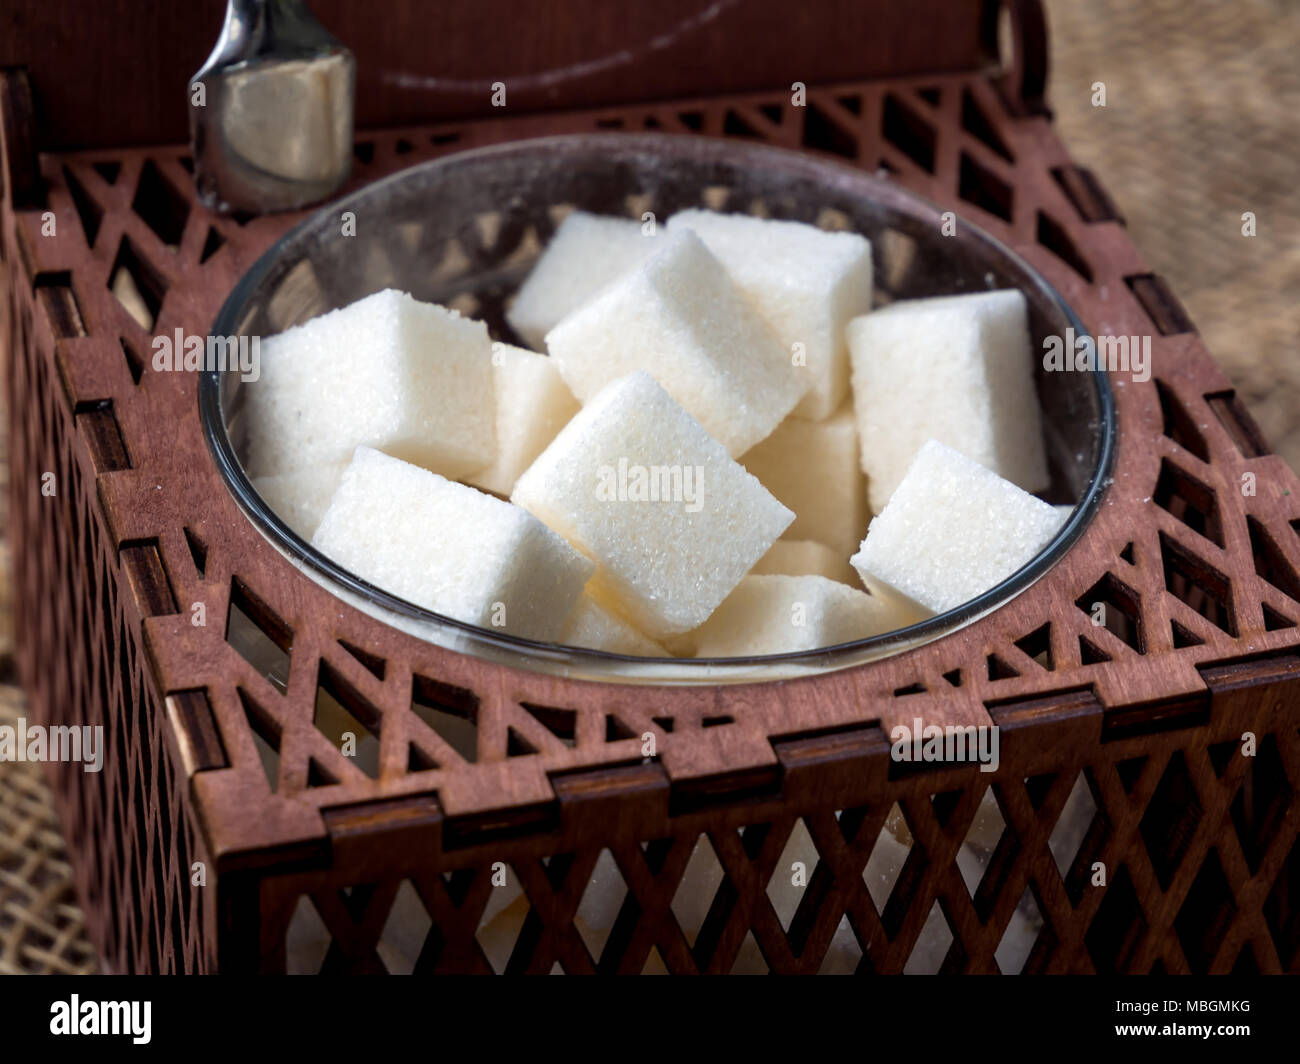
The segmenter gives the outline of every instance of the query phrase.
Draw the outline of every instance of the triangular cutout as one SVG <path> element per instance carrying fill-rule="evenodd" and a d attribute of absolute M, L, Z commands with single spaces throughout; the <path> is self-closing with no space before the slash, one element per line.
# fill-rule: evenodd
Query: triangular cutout
<path fill-rule="evenodd" d="M 343 639 L 338 639 L 340 646 L 359 662 L 372 674 L 379 680 L 384 681 L 386 670 L 386 662 L 384 658 L 369 652 Z"/>
<path fill-rule="evenodd" d="M 537 748 L 524 736 L 519 733 L 514 727 L 507 726 L 507 748 L 506 753 L 508 758 L 534 755 L 538 753 Z"/>
<path fill-rule="evenodd" d="M 520 701 L 520 706 L 557 738 L 570 747 L 576 746 L 576 728 L 577 714 L 575 710 L 544 706 Z"/>
<path fill-rule="evenodd" d="M 93 249 L 104 213 L 103 209 L 87 192 L 84 187 L 69 168 L 64 166 L 63 175 L 81 224 L 87 247 Z"/>
<path fill-rule="evenodd" d="M 479 700 L 472 691 L 416 674 L 414 678 L 411 709 L 423 724 L 436 734 L 466 761 L 472 763 L 477 760 L 477 742 L 478 736 L 477 717 Z"/>
<path fill-rule="evenodd" d="M 962 686 L 962 670 L 958 668 L 942 674 L 944 679 L 954 688 L 958 688 Z"/>
<path fill-rule="evenodd" d="M 1209 746 L 1207 751 L 1216 775 L 1221 779 L 1232 758 L 1241 748 L 1238 740 L 1233 739 Z"/>
<path fill-rule="evenodd" d="M 121 171 L 121 163 L 116 161 L 102 161 L 91 163 L 92 167 L 107 184 L 111 185 L 115 183 Z"/>
<path fill-rule="evenodd" d="M 279 753 L 282 731 L 280 724 L 268 713 L 241 687 L 237 687 L 237 693 L 249 723 L 258 755 L 271 791 L 275 792 L 278 786 L 279 764 Z"/>
<path fill-rule="evenodd" d="M 312 724 L 341 754 L 372 779 L 378 778 L 379 770 L 381 712 L 371 704 L 327 662 L 322 660 L 318 666 L 317 687 Z"/>
<path fill-rule="evenodd" d="M 1295 622 L 1291 620 L 1273 608 L 1268 603 L 1262 602 L 1262 607 L 1266 631 L 1275 631 L 1288 629 L 1296 626 Z"/>
<path fill-rule="evenodd" d="M 762 975 L 770 973 L 770 968 L 767 964 L 755 939 L 752 930 L 746 934 L 731 970 L 732 975 Z"/>
<path fill-rule="evenodd" d="M 1051 642 L 1051 621 L 1045 623 L 1037 629 L 1015 642 L 1015 646 L 1027 656 L 1048 671 L 1054 671 L 1055 665 Z"/>
<path fill-rule="evenodd" d="M 1130 565 L 1135 565 L 1134 554 L 1134 541 L 1129 541 L 1120 553 L 1119 557 Z"/>
<path fill-rule="evenodd" d="M 1036 812 L 1040 809 L 1056 777 L 1052 774 L 1042 774 L 1025 779 L 1025 788 L 1031 804 Z"/>
<path fill-rule="evenodd" d="M 1116 768 L 1123 787 L 1126 793 L 1131 793 L 1136 784 L 1147 761 L 1147 757 L 1134 757 L 1117 763 Z"/>
<path fill-rule="evenodd" d="M 643 975 L 666 975 L 670 974 L 668 969 L 657 947 L 651 947 L 641 973 Z"/>
<path fill-rule="evenodd" d="M 608 713 L 606 717 L 606 742 L 612 742 L 637 738 L 637 733 L 623 721 L 613 713 Z"/>
<path fill-rule="evenodd" d="M 962 796 L 962 790 L 949 791 L 937 793 L 930 796 L 931 804 L 937 819 L 941 827 L 946 828 L 956 807 Z"/>
<path fill-rule="evenodd" d="M 1081 664 L 1090 665 L 1104 663 L 1113 660 L 1110 655 L 1098 647 L 1085 637 L 1081 635 L 1079 641 Z"/>
<path fill-rule="evenodd" d="M 336 785 L 340 782 L 332 773 L 315 758 L 311 757 L 308 764 L 307 788 L 312 788 Z"/>
<path fill-rule="evenodd" d="M 187 526 L 183 530 L 189 552 L 193 561 L 197 575 L 201 579 L 205 578 L 207 555 L 207 548 L 201 539 Z"/>
<path fill-rule="evenodd" d="M 144 363 L 125 338 L 120 337 L 119 342 L 126 363 L 134 384 L 138 385 L 144 373 Z"/>
<path fill-rule="evenodd" d="M 996 654 L 989 654 L 987 660 L 988 680 L 994 681 L 1019 677 L 1021 674 Z"/>
<path fill-rule="evenodd" d="M 220 232 L 214 227 L 209 227 L 200 258 L 200 265 L 204 264 L 223 247 L 226 241 Z"/>
<path fill-rule="evenodd" d="M 1190 631 L 1176 620 L 1171 619 L 1171 630 L 1174 648 L 1179 649 L 1203 645 L 1203 640 Z"/>
<path fill-rule="evenodd" d="M 408 743 L 407 771 L 413 773 L 436 770 L 440 767 L 436 760 L 430 756 L 415 743 Z"/>
<path fill-rule="evenodd" d="M 756 129 L 733 109 L 728 109 L 724 118 L 723 131 L 724 135 L 729 136 L 747 137 L 752 138 L 761 136 Z"/>

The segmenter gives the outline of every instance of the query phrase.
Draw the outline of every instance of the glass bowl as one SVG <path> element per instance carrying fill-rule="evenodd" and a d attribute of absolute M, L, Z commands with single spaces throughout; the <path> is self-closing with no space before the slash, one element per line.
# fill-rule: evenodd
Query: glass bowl
<path fill-rule="evenodd" d="M 844 163 L 773 147 L 685 135 L 600 133 L 540 138 L 461 152 L 399 172 L 316 211 L 273 245 L 235 286 L 211 327 L 214 336 L 267 336 L 383 289 L 395 287 L 486 321 L 494 338 L 519 344 L 503 313 L 560 220 L 571 209 L 642 219 L 650 211 L 660 224 L 678 210 L 693 206 L 793 220 L 861 233 L 872 242 L 877 302 L 1012 287 L 1025 293 L 1034 352 L 1046 336 L 1086 335 L 1081 322 L 1053 288 L 1019 256 L 963 219 L 952 236 L 942 235 L 942 209 Z M 1116 435 L 1115 403 L 1103 372 L 1048 373 L 1034 360 L 1052 487 L 1041 497 L 1075 507 L 1053 540 L 1027 565 L 974 600 L 907 628 L 834 647 L 763 657 L 716 659 L 650 659 L 532 641 L 466 624 L 405 602 L 338 566 L 289 529 L 255 492 L 240 462 L 242 398 L 255 381 L 243 382 L 237 370 L 206 370 L 199 383 L 200 414 L 210 451 L 238 503 L 262 534 L 305 575 L 375 618 L 440 646 L 530 670 L 609 681 L 706 684 L 776 680 L 860 665 L 939 638 L 995 610 L 1043 576 L 1070 549 L 1096 511 L 1109 476 Z M 342 235 L 350 211 L 356 235 Z"/>

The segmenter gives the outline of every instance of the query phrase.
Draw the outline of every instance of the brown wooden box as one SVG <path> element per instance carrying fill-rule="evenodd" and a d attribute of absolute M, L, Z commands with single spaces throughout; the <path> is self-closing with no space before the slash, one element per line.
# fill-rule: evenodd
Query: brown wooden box
<path fill-rule="evenodd" d="M 514 971 L 817 971 L 851 958 L 862 972 L 894 972 L 940 956 L 942 971 L 1000 971 L 1003 934 L 1026 897 L 1042 918 L 1024 971 L 1295 971 L 1300 969 L 1300 481 L 1266 446 L 1174 298 L 1144 264 L 1097 179 L 1071 162 L 1042 101 L 1046 37 L 1038 3 L 1011 3 L 1012 69 L 996 65 L 998 3 L 851 4 L 837 0 L 807 14 L 780 3 L 718 4 L 713 24 L 692 24 L 690 3 L 647 4 L 634 18 L 536 18 L 537 33 L 500 37 L 501 3 L 454 6 L 434 24 L 412 3 L 393 3 L 382 20 L 325 2 L 317 12 L 358 54 L 361 75 L 354 187 L 397 168 L 467 147 L 563 131 L 627 129 L 748 138 L 849 159 L 977 222 L 1043 272 L 1094 331 L 1153 336 L 1155 377 L 1116 388 L 1120 433 L 1114 479 L 1101 512 L 1066 559 L 1014 602 L 951 637 L 878 663 L 803 681 L 710 688 L 639 688 L 568 681 L 469 659 L 405 636 L 343 605 L 293 570 L 249 524 L 221 481 L 200 435 L 193 377 L 150 371 L 150 338 L 109 291 L 119 268 L 135 278 L 160 332 L 205 332 L 234 281 L 297 217 L 215 217 L 193 203 L 179 89 L 217 32 L 213 4 L 168 9 L 118 51 L 154 62 L 152 80 L 124 61 L 119 94 L 93 53 L 80 66 L 37 44 L 45 5 L 20 2 L 30 32 L 11 35 L 2 89 L 4 201 L 0 240 L 21 670 L 36 721 L 105 725 L 110 757 L 102 774 L 50 766 L 84 907 L 106 966 L 122 972 L 278 971 L 304 950 L 285 938 L 305 896 L 317 915 L 323 970 Z M 902 773 L 888 755 L 890 728 L 914 720 L 999 725 L 1003 765 L 992 777 L 969 767 Z M 411 52 L 411 27 L 485 49 L 528 87 L 505 118 L 471 102 L 484 62 Z M 321 691 L 379 737 L 378 779 L 350 766 L 314 725 Z M 894 804 L 907 824 L 911 848 L 884 901 L 863 874 Z M 592 873 L 612 857 L 627 893 L 607 934 L 594 943 L 581 909 Z M 489 957 L 475 935 L 493 898 L 494 866 L 521 895 L 510 950 Z M 797 910 L 780 914 L 767 890 L 805 834 L 815 851 Z M 975 874 L 961 862 L 962 844 L 991 785 L 1002 826 Z M 577 63 L 647 38 L 666 41 L 592 75 L 547 80 L 545 62 Z M 718 861 L 706 905 L 677 894 L 701 835 Z M 288 662 L 281 687 L 269 681 L 248 639 L 259 632 Z M 1066 805 L 1088 809 L 1081 838 L 1056 830 Z M 442 76 L 424 97 L 385 70 Z M 76 40 L 116 32 L 87 7 Z M 472 761 L 443 738 L 455 728 L 475 734 Z M 807 107 L 791 107 L 791 81 L 808 83 Z M 640 757 L 642 732 L 656 734 L 657 756 Z M 207 627 L 190 624 L 194 602 L 206 604 Z M 863 43 L 842 67 L 841 37 Z M 1090 620 L 1096 601 L 1108 604 L 1105 627 Z"/>

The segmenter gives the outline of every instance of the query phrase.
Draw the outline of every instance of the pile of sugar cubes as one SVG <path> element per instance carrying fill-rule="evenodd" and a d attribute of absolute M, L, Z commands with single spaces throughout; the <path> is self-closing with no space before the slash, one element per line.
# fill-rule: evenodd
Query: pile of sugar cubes
<path fill-rule="evenodd" d="M 258 493 L 298 535 L 362 579 L 420 607 L 479 627 L 525 638 L 634 656 L 720 658 L 814 650 L 889 632 L 951 609 L 996 585 L 1039 554 L 1063 523 L 1061 510 L 1034 496 L 1048 486 L 1024 295 L 1002 290 L 890 303 L 873 310 L 871 245 L 860 235 L 753 217 L 686 209 L 652 232 L 637 221 L 573 212 L 565 218 L 510 305 L 509 325 L 534 351 L 493 340 L 484 324 L 389 288 L 264 341 L 260 380 L 247 386 L 245 466 Z"/>

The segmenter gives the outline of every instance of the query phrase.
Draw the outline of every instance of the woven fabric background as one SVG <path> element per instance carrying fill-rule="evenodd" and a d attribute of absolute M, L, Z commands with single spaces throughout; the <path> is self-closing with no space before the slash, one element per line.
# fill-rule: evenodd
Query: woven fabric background
<path fill-rule="evenodd" d="M 1051 99 L 1062 136 L 1078 161 L 1094 170 L 1113 196 L 1152 268 L 1165 275 L 1273 444 L 1294 468 L 1300 468 L 1300 199 L 1296 190 L 1300 151 L 1294 140 L 1300 128 L 1300 2 L 1292 0 L 1047 0 L 1053 55 Z M 39 766 L 0 762 L 0 973 L 93 972 L 97 964 L 75 898 L 58 824 Z M 12 673 L 13 633 L 23 620 L 12 616 L 7 545 L 0 541 L 0 725 L 13 724 L 24 710 Z M 1242 213 L 1256 216 L 1257 236 L 1242 236 Z M 1105 84 L 1106 107 L 1092 106 L 1095 82 Z M 7 483 L 0 497 L 0 528 L 7 529 Z M 8 469 L 0 436 L 0 480 L 7 482 Z"/>
<path fill-rule="evenodd" d="M 1078 162 L 1093 169 L 1117 203 L 1137 245 L 1153 269 L 1164 275 L 1274 447 L 1293 468 L 1300 468 L 1300 36 L 1300 1 L 1280 0 L 1046 0 L 1053 59 L 1051 98 L 1060 134 Z M 1255 213 L 1257 236 L 1242 236 L 1242 214 Z M 1093 84 L 1105 84 L 1106 107 L 1092 106 Z"/>

